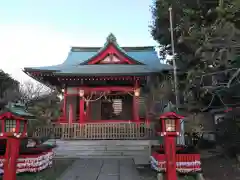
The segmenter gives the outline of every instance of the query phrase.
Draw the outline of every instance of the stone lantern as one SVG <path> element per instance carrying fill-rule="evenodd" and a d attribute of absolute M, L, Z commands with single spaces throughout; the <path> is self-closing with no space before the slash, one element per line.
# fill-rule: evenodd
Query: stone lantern
<path fill-rule="evenodd" d="M 17 160 L 19 156 L 19 151 L 20 143 L 21 139 L 26 137 L 27 135 L 27 121 L 25 118 L 17 116 L 10 112 L 6 112 L 0 115 L 0 123 L 1 127 L 0 132 L 0 139 L 6 139 L 7 141 L 6 149 L 5 153 L 4 170 L 3 180 L 16 180 L 16 173 L 17 167 L 16 169 Z"/>

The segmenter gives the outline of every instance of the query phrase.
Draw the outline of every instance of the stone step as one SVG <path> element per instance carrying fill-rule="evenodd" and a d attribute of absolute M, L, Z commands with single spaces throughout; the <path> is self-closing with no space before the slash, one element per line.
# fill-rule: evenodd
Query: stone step
<path fill-rule="evenodd" d="M 90 150 L 108 150 L 112 151 L 113 150 L 118 150 L 122 151 L 126 150 L 137 151 L 141 151 L 148 150 L 149 148 L 149 146 L 128 146 L 130 145 L 126 146 L 106 146 L 108 145 L 100 146 L 102 145 L 96 146 L 97 145 L 93 146 L 90 146 L 92 145 L 88 146 L 79 145 L 71 146 L 66 146 L 60 145 L 58 144 L 56 148 L 56 149 L 67 150 L 84 150 L 82 151 L 87 150 L 85 151 Z"/>
<path fill-rule="evenodd" d="M 102 156 L 89 156 L 91 155 L 87 156 L 88 160 L 89 159 L 93 158 L 100 159 L 104 157 L 104 158 L 109 159 L 107 158 L 112 159 L 117 159 L 115 158 L 120 159 L 126 159 L 124 158 L 128 159 L 132 157 L 126 156 L 112 156 L 108 155 Z M 76 159 L 74 158 L 79 159 L 77 158 L 81 159 L 85 159 L 86 157 L 86 156 L 84 155 L 80 156 L 82 155 L 77 156 L 69 155 L 56 155 L 55 158 L 58 159 L 69 159 L 73 158 Z"/>
<path fill-rule="evenodd" d="M 95 158 L 120 158 L 118 157 L 125 158 L 130 158 L 134 159 L 134 162 L 143 162 L 148 163 L 150 155 L 150 149 L 151 145 L 150 145 L 149 141 L 141 141 L 115 140 L 102 140 L 98 141 L 92 140 L 94 141 L 84 140 L 64 141 L 60 141 L 58 140 L 56 144 L 57 144 L 57 146 L 54 150 L 56 155 L 56 158 L 88 158 L 90 157 Z"/>
<path fill-rule="evenodd" d="M 99 152 L 89 153 L 85 152 L 85 153 L 83 152 L 81 153 L 70 154 L 60 153 L 56 154 L 56 156 L 59 156 L 70 155 L 74 157 L 83 156 L 100 156 L 98 157 L 105 156 L 119 156 L 134 157 L 141 157 L 143 156 L 150 157 L 143 154 L 136 155 L 130 154 L 126 154 L 119 152 L 115 153 L 117 152 L 114 153 L 112 152 L 105 153 Z"/>
<path fill-rule="evenodd" d="M 56 155 L 62 155 L 67 154 L 80 155 L 78 154 L 85 155 L 115 155 L 115 154 L 123 156 L 149 156 L 148 153 L 149 152 L 134 152 L 128 151 L 130 152 L 124 151 L 55 151 Z"/>
<path fill-rule="evenodd" d="M 56 140 L 56 144 L 60 145 L 64 144 L 65 145 L 87 145 L 85 146 L 94 145 L 132 145 L 137 146 L 142 145 L 146 145 L 146 146 L 150 145 L 151 141 L 149 140 Z"/>

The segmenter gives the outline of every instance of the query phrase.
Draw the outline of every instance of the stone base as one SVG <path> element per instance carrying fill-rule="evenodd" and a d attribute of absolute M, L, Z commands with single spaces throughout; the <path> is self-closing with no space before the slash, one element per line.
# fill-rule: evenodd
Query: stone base
<path fill-rule="evenodd" d="M 240 162 L 240 154 L 237 154 L 237 161 Z"/>

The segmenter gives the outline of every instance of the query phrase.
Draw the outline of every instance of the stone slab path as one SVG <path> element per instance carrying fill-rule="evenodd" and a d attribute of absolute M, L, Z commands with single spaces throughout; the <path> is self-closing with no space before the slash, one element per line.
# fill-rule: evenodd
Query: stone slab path
<path fill-rule="evenodd" d="M 145 178 L 140 175 L 134 164 L 132 159 L 79 159 L 74 162 L 72 166 L 68 168 L 58 180 L 145 180 Z"/>

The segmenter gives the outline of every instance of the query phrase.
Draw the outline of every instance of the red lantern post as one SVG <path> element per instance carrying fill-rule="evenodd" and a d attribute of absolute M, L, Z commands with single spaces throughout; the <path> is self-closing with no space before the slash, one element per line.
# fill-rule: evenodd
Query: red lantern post
<path fill-rule="evenodd" d="M 7 139 L 7 143 L 5 155 L 4 167 L 4 171 L 3 180 L 16 180 L 16 176 L 17 168 L 16 166 L 18 157 L 19 155 L 20 139 L 26 137 L 27 135 L 26 130 L 27 132 L 27 120 L 21 117 L 18 117 L 9 112 L 6 112 L 0 116 L 0 119 L 2 127 L 0 135 L 1 140 L 2 139 Z"/>
<path fill-rule="evenodd" d="M 169 112 L 160 116 L 161 123 L 162 125 L 162 129 L 161 136 L 164 136 L 164 143 L 166 162 L 166 174 L 167 180 L 177 180 L 176 163 L 176 137 L 180 135 L 180 120 L 184 118 L 185 117 L 180 116 L 173 112 Z"/>

